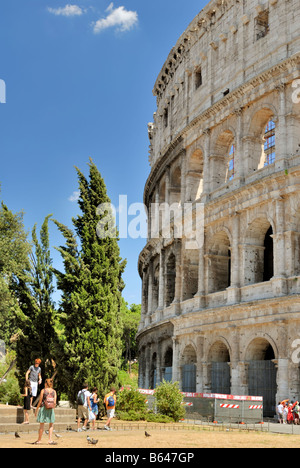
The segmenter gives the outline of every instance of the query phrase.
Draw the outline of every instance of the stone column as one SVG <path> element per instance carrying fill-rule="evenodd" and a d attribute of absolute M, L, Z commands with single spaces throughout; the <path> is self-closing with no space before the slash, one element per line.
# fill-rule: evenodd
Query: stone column
<path fill-rule="evenodd" d="M 181 242 L 177 242 L 176 249 L 176 268 L 175 289 L 175 296 L 174 300 L 175 306 L 175 311 L 176 315 L 180 315 L 181 311 L 180 303 L 181 299 L 182 283 L 182 267 L 181 262 L 182 254 L 181 250 L 182 246 Z"/>
<path fill-rule="evenodd" d="M 285 399 L 289 398 L 289 359 L 283 358 L 276 360 L 275 362 L 277 369 L 277 390 L 276 401 L 282 401 Z"/>
<path fill-rule="evenodd" d="M 275 164 L 276 170 L 283 170 L 286 168 L 287 152 L 287 136 L 286 113 L 286 85 L 283 83 L 276 87 L 276 91 L 278 92 L 279 106 L 278 119 L 276 123 L 275 135 L 276 141 L 275 140 L 276 150 L 275 148 L 276 153 Z"/>
<path fill-rule="evenodd" d="M 185 200 L 186 202 L 186 152 L 184 151 L 181 156 L 181 205 L 183 211 Z"/>
<path fill-rule="evenodd" d="M 150 345 L 148 344 L 146 349 L 145 356 L 145 379 L 144 381 L 146 390 L 147 389 L 149 389 L 150 385 L 150 364 Z"/>
<path fill-rule="evenodd" d="M 165 302 L 165 253 L 164 249 L 161 248 L 160 253 L 160 260 L 159 281 L 159 292 L 158 305 L 158 309 L 159 315 L 158 320 L 161 320 L 163 317 L 163 313 Z"/>
<path fill-rule="evenodd" d="M 161 343 L 159 339 L 158 341 L 157 348 L 158 350 L 156 360 L 156 386 L 158 386 L 160 384 L 161 380 L 161 358 L 162 360 L 161 351 Z"/>
<path fill-rule="evenodd" d="M 279 296 L 285 295 L 287 292 L 286 269 L 285 258 L 286 258 L 285 243 L 285 201 L 283 198 L 279 198 L 275 201 L 276 221 L 276 225 L 277 231 L 275 235 L 273 235 L 274 245 L 274 276 L 272 280 L 272 286 L 274 295 Z"/>
<path fill-rule="evenodd" d="M 240 356 L 240 328 L 235 328 L 232 334 L 232 348 L 230 368 L 231 368 L 231 394 L 236 395 L 240 394 L 240 384 L 241 378 L 240 373 L 241 367 L 239 362 Z"/>
<path fill-rule="evenodd" d="M 206 307 L 205 290 L 205 253 L 204 246 L 202 246 L 199 251 L 199 256 L 198 277 L 198 291 L 195 297 L 197 298 L 198 305 L 201 309 Z"/>
<path fill-rule="evenodd" d="M 237 124 L 236 147 L 236 154 L 234 164 L 235 168 L 235 172 L 234 177 L 237 178 L 244 179 L 244 167 L 243 134 L 243 108 L 241 107 L 235 111 L 236 116 L 237 120 Z"/>
<path fill-rule="evenodd" d="M 211 132 L 210 129 L 207 129 L 203 132 L 205 136 L 204 153 L 204 157 L 203 178 L 203 192 L 202 197 L 204 197 L 204 202 L 206 198 L 207 199 L 210 192 L 210 163 L 209 159 L 210 153 L 210 136 Z"/>
<path fill-rule="evenodd" d="M 152 261 L 149 265 L 149 269 L 148 284 L 148 309 L 147 314 L 148 322 L 149 322 L 151 314 L 153 313 L 152 306 L 153 308 L 153 266 Z"/>
<path fill-rule="evenodd" d="M 141 314 L 141 320 L 140 324 L 139 329 L 142 329 L 143 328 L 145 324 L 145 320 L 147 313 L 147 296 L 146 294 L 148 286 L 147 281 L 147 275 L 145 270 L 143 270 L 142 279 L 142 295 Z"/>
<path fill-rule="evenodd" d="M 234 304 L 239 302 L 240 300 L 240 254 L 239 256 L 240 250 L 239 246 L 240 234 L 240 216 L 237 212 L 232 216 L 233 224 L 233 238 L 231 248 L 231 284 L 228 290 L 228 304 Z"/>
<path fill-rule="evenodd" d="M 201 393 L 203 392 L 203 369 L 202 360 L 204 353 L 204 343 L 205 339 L 204 336 L 198 336 L 196 342 L 197 340 L 197 354 L 196 375 L 196 392 Z"/>
<path fill-rule="evenodd" d="M 238 364 L 239 384 L 239 391 L 238 393 L 242 395 L 248 395 L 249 391 L 248 386 L 248 368 L 249 364 L 245 361 L 240 361 Z"/>
<path fill-rule="evenodd" d="M 166 187 L 165 196 L 165 203 L 169 205 L 170 197 L 170 168 L 168 165 L 165 172 Z"/>
<path fill-rule="evenodd" d="M 179 346 L 178 339 L 175 337 L 173 337 L 173 355 L 172 374 L 172 381 L 175 382 L 179 382 L 181 388 L 180 371 L 179 352 Z"/>

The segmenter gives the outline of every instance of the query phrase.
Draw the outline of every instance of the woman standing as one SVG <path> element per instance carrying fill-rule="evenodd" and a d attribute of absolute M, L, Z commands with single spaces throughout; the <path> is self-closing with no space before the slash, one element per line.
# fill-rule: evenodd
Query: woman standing
<path fill-rule="evenodd" d="M 22 396 L 24 397 L 24 408 L 23 406 L 24 412 L 24 420 L 23 424 L 29 424 L 29 416 L 28 411 L 32 410 L 31 409 L 31 399 L 32 395 L 31 390 L 31 384 L 29 380 L 26 380 L 25 382 L 24 393 Z"/>
<path fill-rule="evenodd" d="M 40 424 L 38 440 L 35 443 L 36 445 L 41 443 L 42 436 L 44 431 L 44 423 L 49 424 L 49 445 L 58 445 L 52 439 L 53 430 L 55 419 L 55 415 L 54 410 L 56 406 L 57 396 L 56 392 L 53 388 L 53 383 L 52 379 L 46 379 L 45 384 L 45 388 L 41 391 L 40 398 L 37 408 L 36 412 L 37 416 L 37 420 Z"/>
<path fill-rule="evenodd" d="M 90 418 L 90 422 L 92 422 L 92 429 L 95 430 L 95 422 L 99 411 L 98 408 L 99 399 L 98 396 L 98 390 L 95 386 L 92 391 L 92 395 L 90 398 L 91 408 L 91 412 L 92 412 L 94 416 L 91 420 Z"/>

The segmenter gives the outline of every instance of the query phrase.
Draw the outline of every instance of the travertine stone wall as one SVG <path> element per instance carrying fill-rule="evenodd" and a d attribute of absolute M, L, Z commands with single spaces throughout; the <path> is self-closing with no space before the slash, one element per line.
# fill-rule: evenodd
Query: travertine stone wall
<path fill-rule="evenodd" d="M 297 88 L 300 94 L 300 42 L 300 12 L 298 0 L 271 0 L 260 3 L 256 1 L 213 0 L 195 18 L 172 49 L 156 81 L 153 92 L 157 98 L 157 111 L 148 127 L 150 143 L 150 174 L 145 186 L 144 200 L 148 210 L 148 241 L 139 258 L 139 271 L 143 281 L 142 318 L 138 335 L 140 350 L 140 386 L 150 386 L 161 381 L 165 372 L 172 372 L 173 379 L 178 379 L 183 387 L 190 386 L 199 391 L 221 390 L 223 380 L 217 376 L 222 363 L 228 363 L 229 374 L 225 369 L 232 393 L 244 394 L 254 390 L 250 369 L 253 362 L 273 362 L 276 377 L 272 390 L 277 399 L 300 397 L 300 377 L 296 346 L 300 333 L 300 107 Z M 192 206 L 193 227 L 199 232 L 204 230 L 204 242 L 192 249 L 188 248 L 188 236 L 184 229 L 180 230 L 180 218 L 184 224 L 184 208 L 187 203 Z M 195 365 L 195 376 L 187 377 L 187 368 Z M 197 217 L 198 204 L 204 208 L 204 219 Z M 171 222 L 164 225 L 165 215 L 169 209 Z M 172 204 L 179 210 L 176 215 L 169 208 Z"/>

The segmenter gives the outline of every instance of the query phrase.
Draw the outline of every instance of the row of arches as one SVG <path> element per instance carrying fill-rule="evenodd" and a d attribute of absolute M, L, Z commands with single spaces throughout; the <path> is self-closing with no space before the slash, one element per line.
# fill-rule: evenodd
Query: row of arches
<path fill-rule="evenodd" d="M 273 228 L 266 219 L 260 218 L 252 222 L 247 231 L 241 244 L 242 248 L 240 251 L 241 257 L 240 261 L 241 267 L 240 285 L 244 286 L 257 283 L 268 282 L 274 275 L 274 251 Z M 207 292 L 211 293 L 224 290 L 232 285 L 232 247 L 228 232 L 221 230 L 212 237 L 212 239 L 208 242 L 206 260 L 207 282 Z"/>
<path fill-rule="evenodd" d="M 202 391 L 209 393 L 228 394 L 232 394 L 232 371 L 233 365 L 231 357 L 231 352 L 227 343 L 220 339 L 215 341 L 209 350 L 206 361 L 199 366 L 199 358 L 195 349 L 191 344 L 186 346 L 179 358 L 179 375 L 180 387 L 183 392 L 196 393 L 200 389 L 196 382 L 202 381 Z M 252 396 L 263 396 L 264 400 L 264 410 L 265 416 L 274 416 L 277 390 L 277 373 L 275 352 L 271 343 L 265 338 L 255 338 L 250 343 L 245 351 L 244 374 L 239 376 L 241 383 L 244 379 L 244 394 Z M 150 370 L 150 388 L 155 388 L 161 380 L 172 381 L 174 373 L 173 368 L 174 364 L 172 347 L 168 347 L 166 351 L 160 356 L 161 361 L 159 370 L 157 366 L 158 357 L 156 352 L 152 354 Z"/>
<path fill-rule="evenodd" d="M 275 274 L 275 257 L 274 234 L 273 228 L 268 219 L 260 217 L 251 222 L 242 238 L 235 242 L 239 244 L 238 249 L 234 248 L 234 241 L 229 230 L 224 227 L 212 235 L 207 237 L 204 251 L 192 250 L 186 250 L 182 244 L 180 248 L 170 248 L 162 255 L 157 255 L 152 261 L 151 267 L 145 275 L 143 281 L 143 293 L 144 315 L 150 317 L 158 308 L 162 310 L 169 307 L 175 302 L 181 302 L 191 299 L 198 294 L 207 295 L 224 291 L 231 287 L 242 287 L 271 281 Z M 199 269 L 200 255 L 203 255 L 203 270 Z M 239 276 L 234 273 L 238 261 Z M 235 256 L 238 256 L 237 263 Z"/>
<path fill-rule="evenodd" d="M 232 247 L 228 232 L 220 229 L 207 243 L 203 273 L 199 271 L 199 252 L 186 250 L 182 254 L 184 258 L 182 273 L 182 300 L 190 299 L 199 291 L 199 274 L 203 275 L 206 293 L 209 294 L 225 290 L 233 284 L 232 266 Z M 243 250 L 240 250 L 241 257 L 240 262 L 244 272 L 240 278 L 240 286 L 268 282 L 274 275 L 274 251 L 273 228 L 266 219 L 259 218 L 252 223 L 247 231 L 244 239 Z M 166 257 L 164 268 L 164 296 L 163 307 L 169 307 L 175 299 L 176 293 L 176 276 L 178 272 L 177 264 L 180 260 L 172 250 Z M 151 312 L 155 311 L 159 305 L 159 294 L 161 277 L 160 272 L 161 264 L 157 263 L 155 268 L 153 281 L 151 285 L 152 293 L 152 301 Z"/>
<path fill-rule="evenodd" d="M 235 128 L 228 127 L 210 136 L 209 154 L 205 154 L 204 144 L 189 151 L 186 163 L 185 186 L 184 202 L 197 201 L 205 190 L 205 184 L 209 185 L 210 190 L 214 190 L 229 182 L 233 181 L 237 176 L 249 175 L 258 170 L 275 163 L 277 132 L 276 119 L 273 108 L 263 108 L 256 112 L 245 135 L 241 136 Z M 159 184 L 158 190 L 160 203 L 168 202 L 169 204 L 182 202 L 182 162 L 179 161 L 171 166 L 169 176 L 169 182 L 164 175 Z M 205 158 L 208 162 L 205 170 Z"/>

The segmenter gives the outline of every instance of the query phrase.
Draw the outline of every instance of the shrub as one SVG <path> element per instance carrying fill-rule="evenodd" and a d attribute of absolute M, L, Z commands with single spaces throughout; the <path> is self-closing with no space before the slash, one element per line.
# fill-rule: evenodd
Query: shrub
<path fill-rule="evenodd" d="M 118 410 L 117 417 L 119 420 L 132 421 L 145 421 L 155 423 L 168 423 L 173 422 L 173 420 L 167 416 L 159 414 L 155 414 L 152 412 L 137 412 L 133 410 L 128 411 L 130 412 L 119 412 Z"/>
<path fill-rule="evenodd" d="M 155 392 L 155 397 L 157 410 L 160 414 L 165 415 L 172 419 L 173 421 L 177 422 L 182 419 L 185 415 L 185 409 L 182 405 L 183 397 L 180 391 L 178 382 L 175 383 L 163 381 L 157 388 Z"/>
<path fill-rule="evenodd" d="M 147 422 L 160 423 L 170 423 L 174 422 L 174 420 L 168 416 L 160 414 L 155 414 L 151 412 L 149 412 L 146 416 L 146 420 Z"/>
<path fill-rule="evenodd" d="M 147 416 L 146 412 L 130 410 L 131 411 L 125 412 L 118 411 L 117 414 L 117 418 L 121 420 L 132 421 L 145 421 Z"/>
<path fill-rule="evenodd" d="M 146 413 L 148 409 L 147 404 L 147 398 L 136 390 L 131 388 L 127 389 L 126 388 L 122 391 L 121 391 L 118 397 L 118 402 L 117 406 L 118 408 L 118 412 L 137 412 Z"/>

